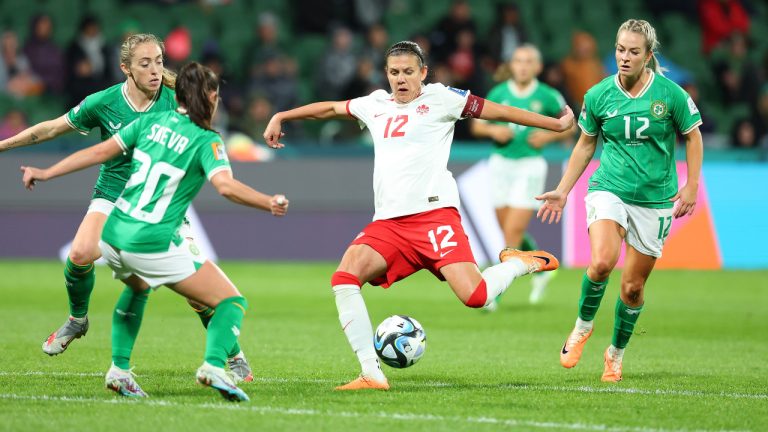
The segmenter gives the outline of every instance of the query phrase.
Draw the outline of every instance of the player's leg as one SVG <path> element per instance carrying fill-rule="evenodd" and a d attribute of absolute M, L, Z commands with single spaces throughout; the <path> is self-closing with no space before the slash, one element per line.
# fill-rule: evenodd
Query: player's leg
<path fill-rule="evenodd" d="M 133 397 L 146 397 L 147 395 L 136 382 L 130 366 L 130 357 L 140 328 L 147 299 L 150 290 L 148 284 L 134 274 L 126 277 L 122 280 L 126 285 L 117 302 L 113 314 L 112 339 L 112 364 L 106 375 L 105 380 L 106 387 L 124 396 Z M 110 251 L 113 259 L 118 259 L 117 254 Z"/>
<path fill-rule="evenodd" d="M 65 282 L 69 299 L 70 315 L 67 321 L 58 329 L 49 335 L 42 345 L 42 349 L 46 354 L 55 355 L 64 352 L 72 341 L 85 335 L 89 327 L 87 315 L 90 296 L 95 283 L 94 263 L 101 255 L 98 245 L 102 229 L 111 208 L 111 203 L 103 210 L 93 210 L 93 205 L 103 204 L 95 201 L 81 223 L 74 238 L 66 263 L 64 272 Z"/>
<path fill-rule="evenodd" d="M 373 329 L 364 300 L 361 293 L 361 284 L 385 274 L 387 267 L 387 263 L 383 256 L 367 244 L 353 244 L 346 250 L 336 271 L 333 275 L 331 282 L 335 298 L 340 323 L 352 349 L 356 354 L 361 365 L 361 374 L 359 378 L 337 388 L 337 390 L 384 389 L 389 389 L 387 380 L 381 369 L 373 344 Z"/>
<path fill-rule="evenodd" d="M 227 277 L 215 264 L 208 260 L 193 274 L 179 282 L 165 284 L 170 288 L 185 297 L 208 306 L 214 308 L 214 313 L 208 324 L 207 331 L 205 358 L 203 365 L 197 370 L 197 378 L 198 382 L 216 389 L 226 399 L 232 401 L 248 401 L 248 397 L 236 384 L 224 369 L 228 355 L 237 341 L 247 306 L 247 301 Z"/>

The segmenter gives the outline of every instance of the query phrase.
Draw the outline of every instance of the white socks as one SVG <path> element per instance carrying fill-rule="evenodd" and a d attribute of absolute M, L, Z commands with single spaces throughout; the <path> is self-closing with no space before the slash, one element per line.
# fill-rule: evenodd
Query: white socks
<path fill-rule="evenodd" d="M 528 267 L 520 259 L 514 258 L 507 261 L 490 267 L 482 272 L 482 276 L 486 283 L 487 297 L 485 305 L 487 306 L 490 303 L 499 295 L 503 293 L 515 278 L 528 274 Z"/>
<path fill-rule="evenodd" d="M 577 329 L 584 331 L 588 331 L 592 329 L 593 327 L 594 322 L 592 321 L 585 321 L 583 320 L 579 317 L 578 316 L 575 325 Z"/>
<path fill-rule="evenodd" d="M 340 323 L 351 346 L 360 361 L 363 375 L 378 381 L 386 381 L 386 378 L 380 368 L 377 356 L 373 346 L 373 330 L 367 310 L 359 287 L 352 284 L 342 284 L 333 287 Z"/>

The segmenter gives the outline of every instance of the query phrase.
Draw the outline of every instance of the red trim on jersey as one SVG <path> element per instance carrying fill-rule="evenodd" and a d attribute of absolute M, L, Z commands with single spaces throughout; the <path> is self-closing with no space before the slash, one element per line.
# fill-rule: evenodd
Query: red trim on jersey
<path fill-rule="evenodd" d="M 352 117 L 356 119 L 358 118 L 352 114 L 349 108 L 349 107 L 351 100 L 351 99 L 347 101 L 345 106 L 347 114 L 351 117 Z"/>
<path fill-rule="evenodd" d="M 472 117 L 479 118 L 483 108 L 485 100 L 483 98 L 470 94 L 467 99 L 467 101 L 461 115 L 462 118 Z"/>
<path fill-rule="evenodd" d="M 485 280 L 481 279 L 480 283 L 478 285 L 475 289 L 470 297 L 465 303 L 466 306 L 473 308 L 479 308 L 484 306 L 487 300 L 487 286 Z"/>

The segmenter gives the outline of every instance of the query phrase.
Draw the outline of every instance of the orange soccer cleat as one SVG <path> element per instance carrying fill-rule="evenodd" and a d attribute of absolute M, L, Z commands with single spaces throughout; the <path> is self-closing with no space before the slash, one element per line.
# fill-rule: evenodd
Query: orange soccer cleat
<path fill-rule="evenodd" d="M 336 387 L 335 390 L 387 390 L 390 388 L 388 383 L 385 378 L 384 382 L 378 381 L 361 374 L 358 378 L 344 385 Z"/>
<path fill-rule="evenodd" d="M 592 333 L 593 329 L 580 329 L 576 326 L 569 335 L 561 350 L 560 357 L 560 362 L 563 367 L 568 368 L 574 367 L 579 361 L 586 342 Z"/>
<path fill-rule="evenodd" d="M 604 358 L 604 371 L 601 380 L 604 382 L 618 382 L 622 380 L 622 356 L 612 356 L 610 352 L 610 347 L 605 351 Z"/>
<path fill-rule="evenodd" d="M 524 262 L 528 268 L 528 272 L 532 273 L 555 270 L 559 267 L 559 261 L 555 256 L 545 251 L 523 251 L 508 247 L 502 250 L 499 254 L 499 261 L 504 262 L 513 258 L 517 258 Z"/>

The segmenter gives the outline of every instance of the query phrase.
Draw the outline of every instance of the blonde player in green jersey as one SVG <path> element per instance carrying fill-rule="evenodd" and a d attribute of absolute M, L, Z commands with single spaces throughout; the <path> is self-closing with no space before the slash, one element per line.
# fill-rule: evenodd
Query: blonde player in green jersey
<path fill-rule="evenodd" d="M 24 185 L 31 190 L 36 182 L 50 179 L 110 160 L 122 154 L 133 154 L 129 165 L 132 175 L 121 192 L 104 226 L 99 244 L 101 252 L 117 279 L 121 280 L 138 293 L 145 293 L 151 288 L 165 285 L 182 295 L 216 311 L 209 323 L 204 364 L 198 369 L 196 376 L 198 382 L 216 389 L 228 400 L 237 401 L 249 400 L 247 396 L 224 369 L 228 354 L 237 341 L 247 302 L 220 269 L 209 260 L 201 259 L 197 247 L 178 233 L 186 211 L 207 178 L 221 195 L 236 203 L 268 211 L 277 216 L 287 213 L 288 202 L 283 195 L 265 195 L 234 179 L 220 136 L 210 128 L 218 103 L 219 81 L 210 69 L 193 62 L 181 68 L 176 84 L 177 110 L 143 115 L 104 142 L 78 152 L 47 169 L 22 167 Z M 107 387 L 125 396 L 142 397 L 146 396 L 134 379 L 127 365 L 121 366 L 113 363 L 106 376 Z"/>
<path fill-rule="evenodd" d="M 561 364 L 568 369 L 579 361 L 585 343 L 592 333 L 593 321 L 611 274 L 620 255 L 622 242 L 626 242 L 626 254 L 619 297 L 616 302 L 612 344 L 605 351 L 603 381 L 614 382 L 621 380 L 623 354 L 643 307 L 645 284 L 661 252 L 673 219 L 693 214 L 703 156 L 702 138 L 699 129 L 701 117 L 695 104 L 683 89 L 663 76 L 654 54 L 658 44 L 654 28 L 647 21 L 630 19 L 622 24 L 617 33 L 615 56 L 619 72 L 603 80 L 586 93 L 578 124 L 582 131 L 557 189 L 538 196 L 544 203 L 538 213 L 539 217 L 552 223 L 560 220 L 567 196 L 595 153 L 598 134 L 602 134 L 604 143 L 598 170 L 589 179 L 588 193 L 585 199 L 591 249 L 591 262 L 583 278 L 576 325 L 564 343 L 560 356 Z M 674 152 L 677 132 L 683 135 L 686 145 L 687 181 L 679 191 Z"/>
<path fill-rule="evenodd" d="M 566 139 L 573 135 L 573 129 L 563 132 L 550 131 L 511 123 L 490 122 L 480 119 L 472 119 L 471 130 L 475 136 L 493 139 L 494 149 L 489 161 L 492 203 L 507 246 L 526 251 L 539 250 L 536 242 L 526 231 L 534 212 L 541 206 L 534 197 L 544 192 L 547 173 L 547 164 L 542 154 L 542 148 L 548 144 Z M 543 68 L 541 52 L 532 44 L 523 44 L 516 49 L 498 78 L 503 81 L 491 89 L 486 99 L 501 104 L 524 109 L 548 116 L 558 117 L 566 105 L 562 95 L 555 89 L 537 79 Z M 532 276 L 532 288 L 529 298 L 530 303 L 539 303 L 554 272 L 542 272 Z M 497 299 L 483 308 L 489 312 L 497 308 Z"/>
<path fill-rule="evenodd" d="M 86 135 L 92 128 L 99 128 L 104 141 L 137 118 L 148 113 L 172 110 L 177 107 L 174 90 L 175 74 L 163 66 L 164 44 L 153 34 L 137 34 L 127 38 L 120 48 L 120 66 L 126 77 L 125 81 L 89 96 L 63 116 L 37 124 L 8 139 L 0 141 L 0 152 L 17 147 L 37 144 L 76 130 Z M 72 341 L 85 335 L 89 326 L 87 315 L 90 296 L 95 283 L 93 264 L 101 255 L 98 244 L 102 228 L 130 174 L 130 153 L 105 162 L 101 167 L 88 210 L 74 237 L 64 272 L 70 307 L 70 315 L 67 321 L 42 343 L 44 353 L 55 355 L 64 352 Z M 147 299 L 126 287 L 113 317 L 113 329 L 125 328 L 126 333 L 135 333 L 140 323 Z M 248 381 L 252 379 L 250 368 L 239 346 L 235 346 L 229 356 L 229 365 L 239 378 Z M 214 311 L 209 308 L 190 302 L 206 327 Z M 115 347 L 119 355 L 129 354 L 133 346 L 130 340 L 120 338 L 129 345 Z M 124 314 L 130 309 L 132 314 Z"/>

